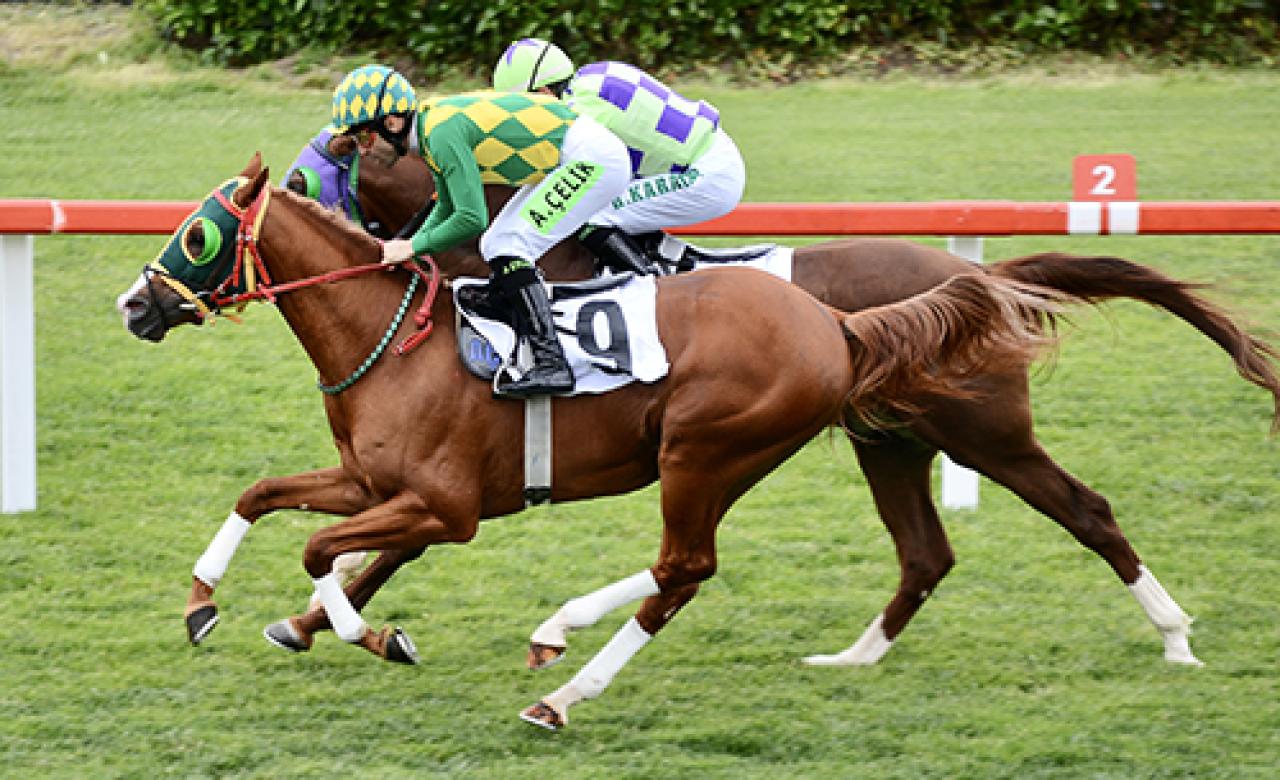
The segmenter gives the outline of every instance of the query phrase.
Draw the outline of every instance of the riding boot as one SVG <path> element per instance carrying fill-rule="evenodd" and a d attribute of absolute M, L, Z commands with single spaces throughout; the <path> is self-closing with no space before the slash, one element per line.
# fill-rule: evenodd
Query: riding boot
<path fill-rule="evenodd" d="M 653 231 L 644 233 L 631 234 L 641 248 L 646 258 L 659 268 L 662 275 L 668 275 L 687 272 L 693 270 L 695 266 L 689 244 L 662 231 Z"/>
<path fill-rule="evenodd" d="M 604 265 L 619 271 L 629 271 L 639 275 L 649 275 L 654 273 L 646 253 L 634 237 L 615 227 L 590 226 L 589 224 L 578 236 L 580 242 L 595 254 Z"/>
<path fill-rule="evenodd" d="M 500 381 L 495 391 L 499 396 L 521 398 L 535 395 L 561 393 L 574 389 L 574 378 L 557 337 L 546 290 L 531 263 L 513 258 L 499 258 L 494 261 L 495 271 L 500 267 L 506 270 L 494 279 L 514 311 L 517 334 L 528 342 L 535 364 L 516 381 Z"/>

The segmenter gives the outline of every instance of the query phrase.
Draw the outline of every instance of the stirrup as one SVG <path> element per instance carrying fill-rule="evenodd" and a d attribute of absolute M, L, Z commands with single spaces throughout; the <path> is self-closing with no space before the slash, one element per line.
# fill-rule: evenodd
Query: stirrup
<path fill-rule="evenodd" d="M 616 271 L 633 273 L 639 276 L 654 275 L 658 273 L 647 253 L 634 237 L 615 227 L 594 227 L 585 235 L 579 234 L 579 241 L 593 253 L 603 266 Z"/>
<path fill-rule="evenodd" d="M 531 396 L 560 394 L 571 391 L 574 387 L 574 379 L 567 365 L 542 368 L 535 366 L 518 379 L 504 382 L 500 379 L 494 385 L 494 396 L 501 398 L 526 398 Z"/>

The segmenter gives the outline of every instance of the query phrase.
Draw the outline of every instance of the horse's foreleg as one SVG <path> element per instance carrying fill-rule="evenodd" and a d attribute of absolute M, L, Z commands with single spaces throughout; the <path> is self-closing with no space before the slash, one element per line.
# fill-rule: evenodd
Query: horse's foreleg
<path fill-rule="evenodd" d="M 854 644 L 836 654 L 807 656 L 803 662 L 813 665 L 846 666 L 875 664 L 889 651 L 894 641 L 954 564 L 954 556 L 934 505 L 930 490 L 930 467 L 937 450 L 917 441 L 896 437 L 864 442 L 851 437 L 882 521 L 893 538 L 900 566 L 900 582 L 895 596 Z"/>
<path fill-rule="evenodd" d="M 593 625 L 608 612 L 638 599 L 658 593 L 658 587 L 650 569 L 643 571 L 586 595 L 569 600 L 550 618 L 541 624 L 531 635 L 527 664 L 529 669 L 540 669 L 548 667 L 562 659 L 567 647 L 567 635 L 569 631 Z"/>
<path fill-rule="evenodd" d="M 306 614 L 287 618 L 267 626 L 264 630 L 264 635 L 273 645 L 295 652 L 302 652 L 310 649 L 316 632 L 332 629 L 331 623 L 317 595 L 313 595 L 311 608 Z M 417 558 L 424 552 L 425 547 L 414 550 L 393 550 L 380 553 L 370 565 L 357 575 L 344 589 L 349 601 L 356 610 L 361 610 L 376 593 L 402 565 Z M 352 554 L 348 553 L 335 557 L 334 570 L 340 581 L 344 579 L 338 565 Z"/>
<path fill-rule="evenodd" d="M 471 515 L 451 522 L 432 512 L 416 494 L 402 493 L 392 499 L 312 535 L 304 552 L 304 567 L 311 577 L 320 601 L 336 634 L 346 642 L 357 644 L 388 660 L 416 663 L 417 653 L 411 641 L 398 629 L 385 628 L 378 634 L 369 628 L 343 589 L 332 569 L 334 560 L 346 552 L 374 549 L 406 553 L 399 562 L 415 557 L 429 545 L 437 543 L 465 543 L 475 536 L 479 515 Z M 394 558 L 388 558 L 386 577 L 399 565 Z M 372 576 L 365 584 L 373 583 Z"/>
<path fill-rule="evenodd" d="M 249 529 L 257 519 L 273 511 L 289 508 L 343 515 L 351 515 L 368 507 L 369 498 L 366 492 L 348 478 L 341 468 L 332 468 L 285 477 L 264 479 L 256 483 L 239 498 L 234 509 L 193 567 L 193 584 L 184 612 L 189 639 L 194 645 L 203 640 L 218 622 L 217 607 L 213 600 L 213 592 L 225 573 L 232 557 Z"/>

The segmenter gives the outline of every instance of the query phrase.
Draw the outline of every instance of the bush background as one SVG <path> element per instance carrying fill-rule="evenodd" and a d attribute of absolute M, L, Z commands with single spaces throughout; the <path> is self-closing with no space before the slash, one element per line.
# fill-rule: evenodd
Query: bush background
<path fill-rule="evenodd" d="M 617 58 L 645 67 L 688 67 L 693 64 L 767 67 L 780 76 L 808 67 L 834 67 L 870 58 L 878 66 L 923 57 L 956 64 L 945 52 L 993 46 L 1024 54 L 1076 51 L 1102 55 L 1151 56 L 1174 62 L 1196 60 L 1234 64 L 1269 63 L 1277 51 L 1278 0 L 1070 0 L 1066 2 L 938 0 L 783 0 L 767 3 L 721 0 L 637 3 L 632 0 L 514 0 L 344 3 L 327 0 L 224 0 L 141 0 L 138 5 L 163 37 L 200 52 L 205 61 L 222 64 L 247 64 L 313 50 L 332 52 L 366 49 L 435 77 L 454 67 L 483 72 L 512 39 L 531 35 L 556 41 L 577 61 Z"/>

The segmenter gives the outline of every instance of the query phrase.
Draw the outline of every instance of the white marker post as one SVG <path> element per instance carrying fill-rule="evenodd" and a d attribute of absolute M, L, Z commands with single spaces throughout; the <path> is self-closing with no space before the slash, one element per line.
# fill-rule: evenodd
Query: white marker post
<path fill-rule="evenodd" d="M 36 506 L 36 456 L 35 419 L 33 235 L 0 235 L 0 513 L 15 513 L 34 510 Z"/>
<path fill-rule="evenodd" d="M 941 487 L 943 507 L 955 509 L 975 509 L 979 502 L 979 476 L 977 472 L 956 464 L 943 453 L 942 465 Z M 983 262 L 983 238 L 979 236 L 954 236 L 948 238 L 947 250 L 953 254 L 979 264 Z"/>

